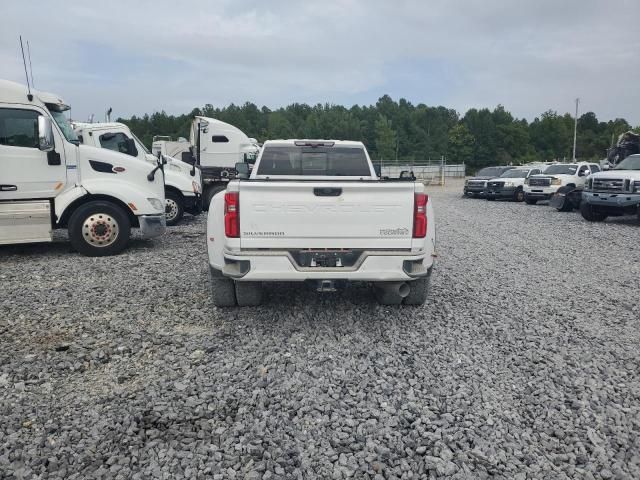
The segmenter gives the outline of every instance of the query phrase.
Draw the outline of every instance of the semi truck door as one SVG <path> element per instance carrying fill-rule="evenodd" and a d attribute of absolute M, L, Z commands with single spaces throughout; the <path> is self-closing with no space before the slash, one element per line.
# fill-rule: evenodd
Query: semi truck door
<path fill-rule="evenodd" d="M 63 191 L 66 180 L 66 166 L 64 160 L 64 149 L 59 138 L 55 135 L 57 145 L 55 150 L 49 153 L 41 151 L 38 147 L 38 117 L 41 113 L 36 110 L 4 107 L 0 105 L 0 200 L 37 199 L 46 199 L 55 197 L 59 192 Z"/>

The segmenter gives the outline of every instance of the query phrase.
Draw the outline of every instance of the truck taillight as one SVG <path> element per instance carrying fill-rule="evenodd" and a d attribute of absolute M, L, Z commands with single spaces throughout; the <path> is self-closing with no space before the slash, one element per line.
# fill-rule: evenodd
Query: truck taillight
<path fill-rule="evenodd" d="M 427 226 L 427 216 L 426 211 L 427 209 L 428 195 L 421 193 L 416 193 L 414 199 L 414 213 L 413 234 L 413 238 L 423 238 L 426 236 Z"/>
<path fill-rule="evenodd" d="M 231 238 L 238 238 L 240 235 L 240 223 L 239 200 L 239 192 L 229 192 L 225 193 L 224 214 L 225 236 Z"/>

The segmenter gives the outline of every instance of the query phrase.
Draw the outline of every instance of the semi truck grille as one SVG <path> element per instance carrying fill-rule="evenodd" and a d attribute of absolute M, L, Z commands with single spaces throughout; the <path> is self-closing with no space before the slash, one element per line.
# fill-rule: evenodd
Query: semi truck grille
<path fill-rule="evenodd" d="M 624 181 L 621 179 L 599 179 L 595 178 L 593 181 L 593 187 L 592 187 L 594 191 L 613 192 L 619 192 L 624 191 Z"/>
<path fill-rule="evenodd" d="M 549 178 L 530 178 L 529 183 L 530 186 L 550 186 L 551 184 L 551 179 Z"/>

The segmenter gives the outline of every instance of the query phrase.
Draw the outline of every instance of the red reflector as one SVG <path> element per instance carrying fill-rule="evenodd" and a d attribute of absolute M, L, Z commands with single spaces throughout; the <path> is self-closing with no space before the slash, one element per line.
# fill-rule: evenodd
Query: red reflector
<path fill-rule="evenodd" d="M 224 207 L 224 212 L 225 236 L 231 238 L 238 238 L 240 235 L 239 200 L 239 192 L 226 192 L 224 198 L 225 202 Z"/>
<path fill-rule="evenodd" d="M 421 193 L 416 193 L 414 199 L 414 213 L 413 238 L 423 238 L 426 236 L 427 226 L 427 218 L 426 211 L 427 209 L 428 195 Z"/>

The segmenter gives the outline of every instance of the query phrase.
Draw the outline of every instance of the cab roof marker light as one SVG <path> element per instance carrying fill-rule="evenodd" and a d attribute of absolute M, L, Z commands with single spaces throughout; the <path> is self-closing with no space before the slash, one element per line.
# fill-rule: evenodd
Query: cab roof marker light
<path fill-rule="evenodd" d="M 296 141 L 293 143 L 297 146 L 305 146 L 314 148 L 322 146 L 328 147 L 332 147 L 336 144 L 335 143 L 334 141 Z"/>

